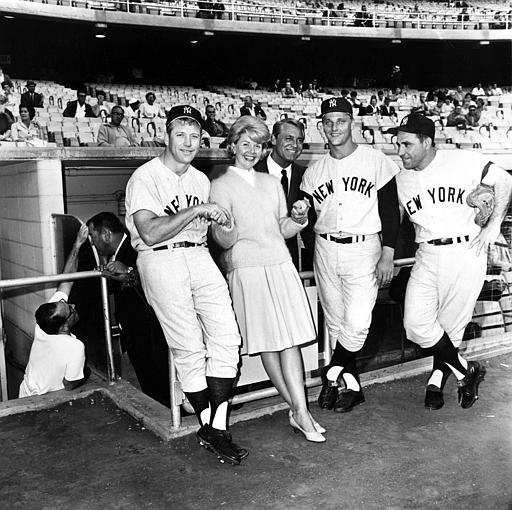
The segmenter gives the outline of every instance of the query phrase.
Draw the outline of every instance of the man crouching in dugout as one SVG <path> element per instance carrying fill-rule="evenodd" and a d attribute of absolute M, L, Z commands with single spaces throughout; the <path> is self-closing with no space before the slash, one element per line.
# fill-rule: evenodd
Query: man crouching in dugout
<path fill-rule="evenodd" d="M 238 465 L 249 453 L 234 443 L 227 429 L 228 401 L 238 369 L 240 338 L 226 282 L 210 256 L 206 243 L 208 224 L 213 221 L 228 228 L 233 224 L 230 213 L 214 203 L 209 203 L 210 184 L 208 177 L 190 165 L 199 150 L 202 128 L 202 116 L 194 107 L 183 105 L 173 107 L 168 114 L 167 124 L 168 145 L 162 154 L 146 163 L 135 171 L 127 184 L 126 197 L 126 225 L 130 233 L 133 247 L 138 251 L 137 265 L 145 294 L 160 322 L 168 344 L 172 350 L 178 375 L 187 398 L 193 407 L 201 425 L 197 435 L 199 443 L 217 456 L 220 461 Z"/>

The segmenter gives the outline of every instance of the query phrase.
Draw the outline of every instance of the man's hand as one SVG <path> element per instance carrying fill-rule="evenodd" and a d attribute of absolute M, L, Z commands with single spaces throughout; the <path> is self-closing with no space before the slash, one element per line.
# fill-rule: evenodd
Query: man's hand
<path fill-rule="evenodd" d="M 77 248 L 81 247 L 82 245 L 88 238 L 89 233 L 87 225 L 83 224 L 82 223 L 75 239 L 74 243 Z"/>
<path fill-rule="evenodd" d="M 482 228 L 479 234 L 472 241 L 469 246 L 470 249 L 476 247 L 476 251 L 477 257 L 482 251 L 487 252 L 491 244 L 492 244 L 496 241 L 498 237 L 500 232 L 499 227 L 497 229 L 490 225 L 486 227 Z"/>
<path fill-rule="evenodd" d="M 291 210 L 290 215 L 293 221 L 302 225 L 306 223 L 308 218 L 308 214 L 309 204 L 307 200 L 297 200 L 293 205 Z"/>
<path fill-rule="evenodd" d="M 228 225 L 229 221 L 224 209 L 218 205 L 214 203 L 204 203 L 196 206 L 197 217 L 216 222 L 220 225 Z"/>
<path fill-rule="evenodd" d="M 379 287 L 386 285 L 390 283 L 393 277 L 394 271 L 394 266 L 393 259 L 395 251 L 385 246 L 384 245 L 381 255 L 377 264 L 375 274 L 376 274 L 377 282 Z"/>
<path fill-rule="evenodd" d="M 105 270 L 111 273 L 118 274 L 125 274 L 129 272 L 128 267 L 122 262 L 117 260 L 109 262 L 105 267 Z"/>

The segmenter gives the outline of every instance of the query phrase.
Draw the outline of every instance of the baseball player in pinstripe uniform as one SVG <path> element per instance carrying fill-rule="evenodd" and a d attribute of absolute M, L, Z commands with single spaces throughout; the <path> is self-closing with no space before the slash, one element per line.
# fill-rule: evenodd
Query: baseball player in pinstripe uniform
<path fill-rule="evenodd" d="M 356 366 L 356 354 L 362 348 L 367 336 L 379 285 L 388 283 L 393 275 L 393 258 L 399 223 L 399 214 L 395 178 L 399 170 L 398 166 L 378 150 L 356 144 L 352 138 L 352 106 L 346 99 L 334 97 L 323 102 L 321 106 L 322 129 L 328 142 L 329 152 L 305 171 L 301 188 L 317 216 L 314 226 L 315 238 L 314 271 L 331 343 L 335 347 L 331 361 L 324 374 L 324 382 L 319 399 L 320 407 L 346 413 L 365 400 L 360 384 Z M 343 380 L 346 389 L 339 396 L 338 387 Z"/>
<path fill-rule="evenodd" d="M 433 410 L 440 409 L 444 404 L 442 389 L 449 374 L 453 372 L 458 381 L 458 396 L 462 408 L 470 408 L 478 397 L 478 387 L 485 374 L 485 368 L 475 361 L 467 361 L 457 350 L 461 343 L 465 327 L 469 322 L 486 273 L 487 249 L 496 239 L 510 199 L 512 178 L 502 169 L 477 152 L 458 150 L 437 150 L 435 146 L 435 130 L 433 121 L 419 113 L 413 113 L 404 118 L 398 129 L 397 140 L 404 168 L 396 179 L 401 210 L 406 212 L 414 226 L 418 247 L 405 298 L 404 321 L 407 338 L 415 342 L 429 355 L 433 355 L 433 369 L 428 380 L 424 407 Z M 483 228 L 476 224 L 475 209 L 467 204 L 467 197 L 481 182 L 494 189 L 495 206 L 488 222 Z"/>
<path fill-rule="evenodd" d="M 229 224 L 231 220 L 230 214 L 215 204 L 208 203 L 210 188 L 208 177 L 190 165 L 200 147 L 202 119 L 200 113 L 190 106 L 175 106 L 170 110 L 167 121 L 168 145 L 162 155 L 144 164 L 133 173 L 127 185 L 126 196 L 126 222 L 134 248 L 138 251 L 137 266 L 146 297 L 159 319 L 167 341 L 174 355 L 177 372 L 184 391 L 199 419 L 201 427 L 196 435 L 200 444 L 215 453 L 221 461 L 237 464 L 248 455 L 247 451 L 233 443 L 227 428 L 228 401 L 238 369 L 240 338 L 226 282 L 210 256 L 206 244 L 208 223 Z"/>

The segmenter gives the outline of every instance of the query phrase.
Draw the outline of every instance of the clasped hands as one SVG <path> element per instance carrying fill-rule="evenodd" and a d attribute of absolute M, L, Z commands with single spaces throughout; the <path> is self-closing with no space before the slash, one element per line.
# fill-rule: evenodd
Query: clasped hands
<path fill-rule="evenodd" d="M 308 218 L 308 212 L 310 205 L 307 200 L 303 199 L 304 200 L 298 200 L 294 203 L 290 212 L 290 215 L 293 221 L 302 225 L 306 223 Z"/>
<path fill-rule="evenodd" d="M 197 215 L 196 218 L 200 221 L 208 222 L 212 221 L 222 226 L 227 228 L 231 228 L 232 222 L 232 216 L 230 212 L 226 209 L 218 204 L 212 203 L 204 203 L 196 206 L 196 211 Z"/>

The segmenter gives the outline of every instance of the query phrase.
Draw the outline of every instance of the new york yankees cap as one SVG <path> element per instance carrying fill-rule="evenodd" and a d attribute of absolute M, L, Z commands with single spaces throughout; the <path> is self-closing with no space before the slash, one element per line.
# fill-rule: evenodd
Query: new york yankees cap
<path fill-rule="evenodd" d="M 187 105 L 179 105 L 172 107 L 167 116 L 166 125 L 167 129 L 173 121 L 179 118 L 188 118 L 193 120 L 197 122 L 202 129 L 203 127 L 203 120 L 201 114 L 198 110 L 191 106 Z"/>
<path fill-rule="evenodd" d="M 402 119 L 400 126 L 396 128 L 397 132 L 402 132 L 414 134 L 421 134 L 430 137 L 433 141 L 435 138 L 435 124 L 431 119 L 420 113 L 411 113 Z"/>
<path fill-rule="evenodd" d="M 353 114 L 352 104 L 346 99 L 342 97 L 334 97 L 324 100 L 321 104 L 321 114 L 316 118 L 322 118 L 325 114 L 333 112 L 343 112 L 349 114 L 352 118 Z"/>

